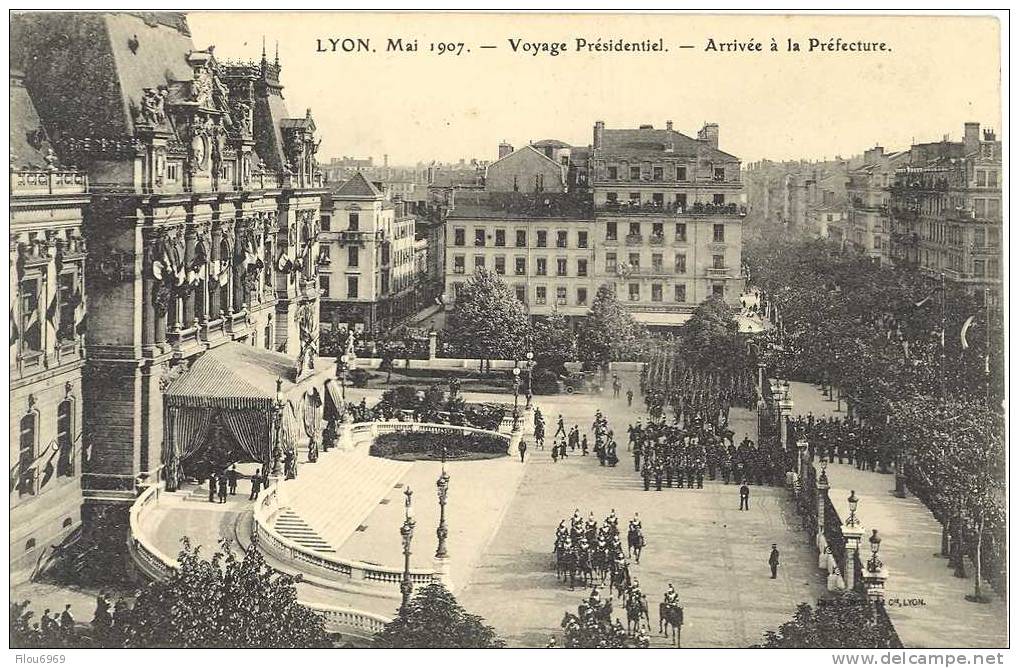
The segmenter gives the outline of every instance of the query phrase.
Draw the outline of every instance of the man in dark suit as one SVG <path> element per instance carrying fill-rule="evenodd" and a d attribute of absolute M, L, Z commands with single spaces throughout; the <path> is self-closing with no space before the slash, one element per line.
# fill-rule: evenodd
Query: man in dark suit
<path fill-rule="evenodd" d="M 779 558 L 780 554 L 776 544 L 772 544 L 772 546 L 768 562 L 771 570 L 771 579 L 777 579 L 777 571 L 779 564 Z"/>
<path fill-rule="evenodd" d="M 230 495 L 236 495 L 237 485 L 239 477 L 239 474 L 236 468 L 236 464 L 234 464 L 227 470 L 228 490 Z"/>
<path fill-rule="evenodd" d="M 216 498 L 216 493 L 217 487 L 215 475 L 210 471 L 208 483 L 209 485 L 209 491 L 208 500 L 210 503 L 215 502 Z"/>
<path fill-rule="evenodd" d="M 744 480 L 740 488 L 740 510 L 749 510 L 749 504 L 750 490 L 747 484 L 747 480 Z"/>
<path fill-rule="evenodd" d="M 251 477 L 251 490 L 249 496 L 249 500 L 255 500 L 261 491 L 262 483 L 263 482 L 260 469 L 256 469 L 255 475 Z"/>

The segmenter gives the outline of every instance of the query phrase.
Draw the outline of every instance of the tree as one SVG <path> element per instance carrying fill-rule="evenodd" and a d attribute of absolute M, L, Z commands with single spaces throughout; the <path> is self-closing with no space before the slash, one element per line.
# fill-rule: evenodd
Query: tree
<path fill-rule="evenodd" d="M 733 371 L 743 368 L 746 362 L 745 351 L 740 339 L 735 309 L 726 303 L 719 297 L 712 297 L 698 306 L 690 319 L 680 328 L 680 343 L 685 358 L 692 367 L 717 371 Z"/>
<path fill-rule="evenodd" d="M 896 633 L 886 617 L 877 615 L 874 607 L 865 598 L 853 592 L 844 592 L 832 599 L 819 599 L 815 608 L 805 603 L 799 605 L 791 620 L 781 625 L 777 631 L 767 631 L 763 643 L 756 648 L 802 649 L 884 649 L 902 647 Z"/>
<path fill-rule="evenodd" d="M 254 544 L 239 558 L 226 541 L 221 542 L 222 550 L 206 561 L 184 538 L 184 546 L 178 557 L 179 567 L 169 579 L 150 583 L 138 596 L 128 619 L 127 628 L 121 633 L 124 647 L 142 647 L 206 648 L 215 647 L 280 648 L 324 648 L 332 644 L 321 617 L 297 602 L 296 578 L 278 573 L 268 566 Z"/>
<path fill-rule="evenodd" d="M 644 328 L 640 326 L 618 300 L 610 287 L 604 285 L 599 288 L 586 320 L 578 335 L 578 352 L 582 360 L 603 366 L 614 359 L 619 357 L 621 352 L 633 346 L 644 333 Z"/>
<path fill-rule="evenodd" d="M 102 623 L 98 614 L 87 631 L 80 626 L 62 627 L 56 615 L 53 623 L 32 624 L 28 601 L 10 604 L 11 644 L 20 647 L 195 648 L 326 648 L 334 645 L 321 616 L 297 602 L 296 579 L 276 572 L 267 565 L 254 544 L 240 557 L 230 549 L 229 541 L 221 541 L 222 550 L 208 560 L 202 559 L 186 538 L 178 558 L 179 566 L 169 579 L 150 583 L 137 594 L 133 608 L 118 600 L 112 615 L 106 614 Z"/>
<path fill-rule="evenodd" d="M 406 609 L 400 610 L 397 616 L 374 639 L 373 648 L 417 648 L 421 649 L 462 648 L 479 649 L 504 647 L 504 642 L 497 637 L 493 628 L 485 624 L 483 618 L 466 612 L 443 585 L 436 583 L 420 589 L 410 601 Z"/>
<path fill-rule="evenodd" d="M 524 351 L 526 339 L 530 328 L 525 307 L 509 286 L 494 273 L 480 269 L 464 283 L 447 321 L 447 331 L 450 337 L 465 353 L 477 356 L 482 362 L 496 358 L 520 359 Z"/>
<path fill-rule="evenodd" d="M 535 353 L 535 363 L 538 368 L 548 368 L 560 372 L 566 363 L 577 359 L 577 336 L 573 331 L 564 315 L 554 311 L 551 315 L 537 318 L 532 326 L 530 348 Z"/>

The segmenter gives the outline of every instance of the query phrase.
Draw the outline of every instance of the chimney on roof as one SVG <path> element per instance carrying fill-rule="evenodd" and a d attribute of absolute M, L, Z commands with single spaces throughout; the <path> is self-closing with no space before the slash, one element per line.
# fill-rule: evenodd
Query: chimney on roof
<path fill-rule="evenodd" d="M 387 168 L 388 168 L 389 163 L 388 158 L 388 154 L 384 154 L 383 159 L 383 166 Z"/>
<path fill-rule="evenodd" d="M 864 163 L 870 163 L 874 162 L 883 156 L 883 147 L 879 146 L 875 146 L 875 147 L 871 149 L 865 150 L 864 155 Z"/>
<path fill-rule="evenodd" d="M 501 141 L 498 147 L 498 158 L 501 159 L 512 153 L 514 149 L 512 145 L 505 141 Z"/>
<path fill-rule="evenodd" d="M 594 126 L 593 139 L 593 149 L 599 149 L 603 147 L 605 125 L 603 121 L 596 121 Z"/>
<path fill-rule="evenodd" d="M 698 139 L 706 142 L 713 148 L 718 149 L 718 144 L 719 126 L 715 123 L 706 123 L 698 133 Z"/>
<path fill-rule="evenodd" d="M 666 130 L 671 131 L 673 130 L 673 121 L 671 120 L 667 120 L 666 123 Z"/>
<path fill-rule="evenodd" d="M 966 122 L 964 125 L 964 135 L 963 140 L 965 151 L 968 153 L 975 151 L 979 148 L 980 126 L 979 122 Z"/>
<path fill-rule="evenodd" d="M 994 130 L 990 129 L 985 129 L 983 132 L 983 138 L 985 142 L 991 142 L 996 141 L 996 134 Z"/>

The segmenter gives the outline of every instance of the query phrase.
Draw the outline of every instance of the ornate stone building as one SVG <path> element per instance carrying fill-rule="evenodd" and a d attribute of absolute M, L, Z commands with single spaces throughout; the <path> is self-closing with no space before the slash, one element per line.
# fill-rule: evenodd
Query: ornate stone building
<path fill-rule="evenodd" d="M 104 14 L 37 14 L 14 16 L 12 49 L 25 65 L 24 85 L 39 113 L 39 130 L 50 138 L 58 164 L 74 165 L 87 175 L 90 188 L 81 223 L 67 229 L 80 231 L 89 252 L 80 262 L 87 322 L 84 338 L 75 340 L 76 355 L 86 350 L 80 390 L 84 456 L 80 464 L 85 530 L 120 527 L 139 486 L 160 480 L 164 437 L 162 391 L 202 353 L 230 341 L 287 354 L 301 367 L 311 363 L 318 327 L 317 239 L 322 188 L 316 161 L 315 125 L 310 112 L 291 118 L 283 99 L 279 60 L 241 63 L 219 61 L 212 49 L 195 50 L 183 14 L 149 12 Z M 12 405 L 12 414 L 34 410 L 27 405 Z"/>
<path fill-rule="evenodd" d="M 81 171 L 60 166 L 27 90 L 20 68 L 10 73 L 11 113 L 10 228 L 10 424 L 10 561 L 12 577 L 17 580 L 29 577 L 43 561 L 50 546 L 59 544 L 80 526 L 82 464 L 89 454 L 82 447 L 82 368 L 84 359 L 83 330 L 86 304 L 84 286 L 86 244 L 83 233 L 83 212 L 89 201 L 87 176 Z"/>

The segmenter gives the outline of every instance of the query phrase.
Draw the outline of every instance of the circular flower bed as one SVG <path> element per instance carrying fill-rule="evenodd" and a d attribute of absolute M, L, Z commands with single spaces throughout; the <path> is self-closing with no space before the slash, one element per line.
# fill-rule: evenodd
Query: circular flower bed
<path fill-rule="evenodd" d="M 446 459 L 451 460 L 470 460 L 487 459 L 506 456 L 508 445 L 506 440 L 493 435 L 474 433 L 465 434 L 459 433 L 425 433 L 404 432 L 383 434 L 377 437 L 370 447 L 369 454 L 373 456 L 405 461 L 424 460 L 439 460 L 442 456 L 444 446 Z"/>

